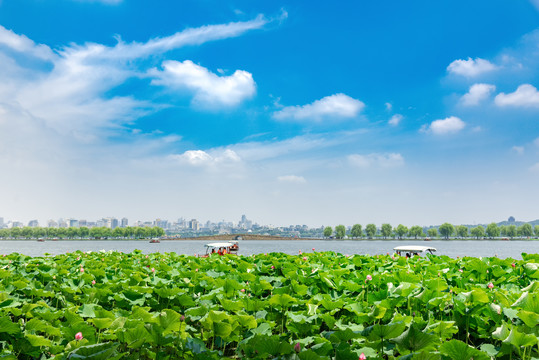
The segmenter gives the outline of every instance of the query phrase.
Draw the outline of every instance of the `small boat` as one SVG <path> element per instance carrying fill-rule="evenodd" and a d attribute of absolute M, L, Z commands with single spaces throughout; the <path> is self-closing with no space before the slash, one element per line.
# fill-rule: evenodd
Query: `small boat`
<path fill-rule="evenodd" d="M 40 238 L 36 240 L 39 242 L 43 242 L 46 240 L 44 238 Z"/>
<path fill-rule="evenodd" d="M 209 243 L 204 245 L 206 248 L 206 253 L 201 257 L 208 257 L 213 254 L 219 255 L 232 254 L 236 255 L 239 248 L 237 241 L 231 241 L 229 242 Z"/>
<path fill-rule="evenodd" d="M 152 243 L 160 243 L 160 239 L 156 238 L 151 239 L 149 242 Z"/>
<path fill-rule="evenodd" d="M 403 254 L 407 257 L 424 255 L 426 253 L 434 254 L 432 253 L 436 251 L 436 248 L 425 246 L 408 245 L 406 246 L 399 246 L 394 248 L 393 250 L 400 256 L 404 255 Z"/>

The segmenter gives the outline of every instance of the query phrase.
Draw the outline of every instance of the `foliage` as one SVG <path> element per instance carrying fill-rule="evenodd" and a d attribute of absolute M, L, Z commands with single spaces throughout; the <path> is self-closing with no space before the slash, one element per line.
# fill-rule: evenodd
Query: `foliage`
<path fill-rule="evenodd" d="M 434 238 L 438 236 L 438 232 L 436 228 L 432 228 L 428 229 L 427 233 L 430 238 Z"/>
<path fill-rule="evenodd" d="M 442 236 L 447 239 L 455 232 L 455 229 L 453 225 L 449 223 L 446 222 L 440 226 L 438 230 L 441 236 Z"/>
<path fill-rule="evenodd" d="M 390 224 L 386 223 L 385 223 L 381 225 L 381 229 L 380 232 L 383 238 L 385 239 L 391 236 L 392 231 L 392 227 Z"/>
<path fill-rule="evenodd" d="M 350 233 L 353 238 L 360 238 L 362 235 L 362 226 L 359 224 L 354 224 L 352 227 L 351 231 Z"/>
<path fill-rule="evenodd" d="M 346 227 L 343 225 L 337 225 L 335 228 L 335 232 L 337 240 L 338 239 L 342 239 L 345 237 L 346 233 Z"/>
<path fill-rule="evenodd" d="M 330 252 L 289 255 L 279 253 L 263 254 L 246 257 L 229 255 L 200 258 L 170 253 L 145 255 L 140 250 L 127 254 L 119 252 L 71 253 L 50 257 L 32 257 L 16 254 L 0 256 L 0 359 L 216 359 L 228 358 L 275 359 L 358 359 L 360 354 L 369 359 L 539 359 L 537 331 L 539 324 L 539 254 L 523 254 L 523 259 L 418 257 L 344 255 Z"/>
<path fill-rule="evenodd" d="M 485 232 L 484 228 L 480 225 L 479 226 L 472 228 L 471 231 L 470 230 L 472 236 L 478 239 L 481 238 L 483 238 L 485 236 Z"/>
<path fill-rule="evenodd" d="M 368 238 L 372 239 L 375 236 L 377 229 L 375 225 L 376 224 L 367 224 L 365 230 L 365 232 Z"/>
<path fill-rule="evenodd" d="M 497 225 L 496 223 L 490 223 L 487 227 L 485 231 L 487 236 L 491 238 L 498 237 L 500 234 L 500 230 Z"/>
<path fill-rule="evenodd" d="M 323 233 L 324 237 L 326 237 L 326 238 L 331 236 L 333 232 L 333 231 L 332 227 L 328 226 L 326 228 L 325 226 Z"/>

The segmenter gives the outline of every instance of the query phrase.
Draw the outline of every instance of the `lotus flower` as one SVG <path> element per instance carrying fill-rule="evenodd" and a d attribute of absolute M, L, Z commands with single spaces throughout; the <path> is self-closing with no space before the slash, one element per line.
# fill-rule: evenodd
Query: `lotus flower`
<path fill-rule="evenodd" d="M 195 272 L 198 272 L 199 271 L 198 267 L 196 270 L 195 268 Z"/>
<path fill-rule="evenodd" d="M 313 253 L 315 250 L 314 246 L 312 249 Z"/>
<path fill-rule="evenodd" d="M 295 344 L 294 349 L 297 353 L 299 353 L 301 349 L 301 346 L 299 342 Z"/>
<path fill-rule="evenodd" d="M 271 267 L 272 270 L 276 268 L 275 267 L 273 264 Z"/>
<path fill-rule="evenodd" d="M 367 275 L 366 278 L 367 281 L 371 281 L 372 280 L 372 276 L 371 275 Z"/>
<path fill-rule="evenodd" d="M 494 286 L 492 282 L 491 282 L 486 286 L 490 289 L 492 289 Z"/>
<path fill-rule="evenodd" d="M 302 251 L 300 249 L 299 252 L 300 256 L 302 253 Z"/>
<path fill-rule="evenodd" d="M 182 323 L 185 319 L 185 316 L 183 315 L 181 315 L 180 320 Z"/>
<path fill-rule="evenodd" d="M 304 256 L 303 259 L 305 262 L 307 259 L 307 257 Z"/>
<path fill-rule="evenodd" d="M 93 279 L 91 283 L 93 284 L 91 285 L 93 285 L 97 284 L 96 283 L 95 279 L 94 281 Z"/>
<path fill-rule="evenodd" d="M 152 273 L 155 273 L 155 268 L 152 267 L 151 269 Z"/>
<path fill-rule="evenodd" d="M 243 289 L 239 290 L 243 293 L 245 292 L 245 289 Z"/>
<path fill-rule="evenodd" d="M 78 340 L 82 340 L 83 338 L 82 332 L 78 332 L 77 334 L 76 332 L 75 339 Z"/>
<path fill-rule="evenodd" d="M 81 274 L 82 273 L 84 272 L 84 268 L 81 267 L 80 270 Z"/>
<path fill-rule="evenodd" d="M 364 353 L 361 353 L 359 357 L 359 360 L 366 360 L 366 357 Z"/>
<path fill-rule="evenodd" d="M 514 269 L 516 265 L 517 264 L 513 263 L 511 265 Z"/>

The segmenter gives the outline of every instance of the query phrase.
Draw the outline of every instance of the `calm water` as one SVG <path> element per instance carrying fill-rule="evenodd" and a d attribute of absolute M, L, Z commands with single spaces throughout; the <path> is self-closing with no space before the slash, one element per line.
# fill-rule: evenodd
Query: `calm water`
<path fill-rule="evenodd" d="M 296 254 L 300 251 L 305 252 L 312 252 L 312 247 L 319 251 L 331 251 L 346 254 L 368 254 L 372 255 L 390 253 L 394 247 L 405 245 L 418 245 L 429 246 L 437 248 L 437 254 L 443 254 L 454 258 L 466 256 L 484 257 L 495 256 L 502 258 L 510 257 L 521 260 L 521 253 L 539 253 L 539 241 L 432 241 L 428 242 L 420 241 L 408 241 L 374 240 L 370 241 L 336 240 L 257 241 L 242 240 L 240 244 L 239 254 L 246 255 L 274 252 L 281 252 L 289 254 Z M 86 251 L 112 250 L 125 252 L 129 252 L 138 249 L 145 253 L 158 252 L 175 252 L 179 254 L 193 255 L 205 253 L 204 245 L 208 240 L 195 240 L 163 241 L 157 244 L 151 244 L 147 241 L 47 241 L 43 242 L 20 240 L 18 241 L 0 241 L 0 254 L 7 254 L 16 252 L 32 256 L 40 256 L 47 253 L 53 255 L 79 250 Z"/>

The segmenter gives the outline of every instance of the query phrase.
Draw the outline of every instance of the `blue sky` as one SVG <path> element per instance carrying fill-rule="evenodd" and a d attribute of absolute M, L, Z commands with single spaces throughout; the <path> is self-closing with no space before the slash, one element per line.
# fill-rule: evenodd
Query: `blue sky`
<path fill-rule="evenodd" d="M 448 222 L 469 224 L 503 220 L 511 214 L 521 221 L 539 218 L 535 205 L 539 195 L 539 1 L 365 1 L 338 3 L 297 1 L 263 2 L 100 0 L 0 0 L 0 189 L 0 217 L 22 220 L 68 217 L 94 219 L 106 216 L 128 217 L 131 221 L 158 218 L 197 218 L 201 220 L 237 220 L 243 214 L 260 223 L 277 225 L 304 224 L 312 226 L 361 223 L 423 225 Z"/>

